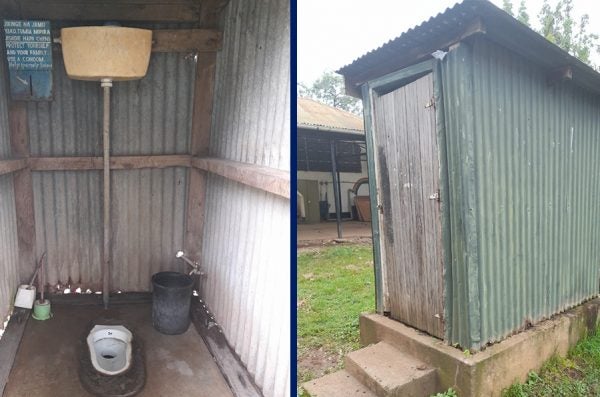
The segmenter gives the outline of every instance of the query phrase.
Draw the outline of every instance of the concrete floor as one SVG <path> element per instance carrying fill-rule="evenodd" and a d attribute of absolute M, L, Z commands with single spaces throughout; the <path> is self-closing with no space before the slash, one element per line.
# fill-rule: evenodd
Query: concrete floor
<path fill-rule="evenodd" d="M 338 239 L 337 232 L 337 226 L 335 221 L 329 221 L 316 224 L 297 224 L 297 242 L 298 246 L 306 246 L 327 243 Z M 357 240 L 366 239 L 370 240 L 372 236 L 371 222 L 345 221 L 342 224 L 342 232 L 344 240 Z"/>
<path fill-rule="evenodd" d="M 38 321 L 29 318 L 3 397 L 18 397 L 91 396 L 81 386 L 78 375 L 77 344 L 78 340 L 84 333 L 90 321 L 101 317 L 122 320 L 130 324 L 135 337 L 143 342 L 146 359 L 146 384 L 139 396 L 157 397 L 178 396 L 233 396 L 207 348 L 191 323 L 186 334 L 171 336 L 161 334 L 152 328 L 151 311 L 151 304 L 138 304 L 116 305 L 107 311 L 98 306 L 53 305 L 54 318 L 46 321 Z"/>

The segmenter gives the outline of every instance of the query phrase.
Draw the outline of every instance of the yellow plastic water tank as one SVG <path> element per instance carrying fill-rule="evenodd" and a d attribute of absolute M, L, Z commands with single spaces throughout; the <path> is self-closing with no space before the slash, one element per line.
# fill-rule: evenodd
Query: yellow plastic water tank
<path fill-rule="evenodd" d="M 103 79 L 118 81 L 140 79 L 146 75 L 150 57 L 152 42 L 152 30 L 114 26 L 90 26 L 88 27 L 74 27 L 61 29 L 61 38 L 63 57 L 67 74 L 71 79 L 82 80 L 99 81 Z"/>

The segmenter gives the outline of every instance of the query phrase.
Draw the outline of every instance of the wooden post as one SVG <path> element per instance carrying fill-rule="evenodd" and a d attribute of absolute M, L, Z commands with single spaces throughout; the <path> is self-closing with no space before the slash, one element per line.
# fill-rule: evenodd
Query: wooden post
<path fill-rule="evenodd" d="M 13 177 L 15 196 L 19 258 L 20 267 L 19 271 L 19 275 L 21 282 L 25 282 L 30 279 L 33 274 L 36 263 L 35 253 L 36 247 L 35 217 L 34 210 L 32 177 L 30 168 L 25 168 L 15 173 Z M 9 106 L 9 126 L 12 152 L 14 157 L 27 159 L 30 155 L 29 137 L 28 128 L 26 102 L 11 102 Z"/>
<path fill-rule="evenodd" d="M 216 60 L 216 52 L 210 53 L 199 53 L 196 68 L 193 111 L 192 119 L 191 146 L 190 155 L 195 156 L 204 156 L 208 155 L 212 117 L 212 106 Z M 186 217 L 185 250 L 187 255 L 196 261 L 200 261 L 203 234 L 206 185 L 206 172 L 192 167 L 189 172 L 189 181 Z"/>

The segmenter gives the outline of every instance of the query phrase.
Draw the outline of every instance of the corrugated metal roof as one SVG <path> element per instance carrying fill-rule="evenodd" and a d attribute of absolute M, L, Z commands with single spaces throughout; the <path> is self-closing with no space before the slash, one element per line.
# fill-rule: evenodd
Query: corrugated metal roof
<path fill-rule="evenodd" d="M 573 81 L 579 85 L 600 93 L 600 74 L 584 63 L 566 52 L 508 14 L 487 0 L 465 0 L 409 30 L 378 48 L 369 52 L 337 71 L 346 77 L 346 87 L 357 88 L 365 82 L 400 69 L 431 57 L 431 52 L 440 49 L 444 49 L 474 33 L 484 34 L 487 38 L 518 53 L 527 59 L 546 69 L 551 70 L 570 65 L 573 70 Z"/>
<path fill-rule="evenodd" d="M 297 117 L 299 127 L 319 127 L 322 129 L 348 130 L 350 132 L 357 132 L 364 133 L 363 122 L 362 117 L 353 114 L 344 110 L 330 106 L 308 98 L 298 98 L 297 103 L 298 112 Z"/>

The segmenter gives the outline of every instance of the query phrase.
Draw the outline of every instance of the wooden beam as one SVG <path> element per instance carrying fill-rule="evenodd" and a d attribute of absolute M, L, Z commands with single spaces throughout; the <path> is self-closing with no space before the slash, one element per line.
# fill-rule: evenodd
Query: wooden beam
<path fill-rule="evenodd" d="M 121 170 L 151 168 L 186 167 L 191 167 L 191 157 L 188 155 L 153 155 L 151 156 L 112 156 L 110 160 L 110 166 L 111 170 Z M 70 170 L 74 171 L 81 170 L 103 170 L 103 157 L 33 157 L 29 159 L 29 165 L 32 171 L 65 171 Z"/>
<path fill-rule="evenodd" d="M 247 185 L 290 199 L 290 172 L 244 163 L 214 158 L 192 157 L 188 155 L 157 155 L 155 156 L 113 156 L 110 160 L 110 170 L 123 170 L 148 168 L 193 167 L 200 179 L 204 178 L 203 173 L 210 172 Z M 103 157 L 31 157 L 28 162 L 31 171 L 70 171 L 103 170 Z M 0 175 L 2 170 L 10 168 L 10 172 L 27 167 L 27 160 L 6 160 L 0 162 Z M 204 189 L 204 181 L 202 180 L 198 186 L 200 190 Z M 202 205 L 197 201 L 195 205 Z"/>
<path fill-rule="evenodd" d="M 205 29 L 159 29 L 153 30 L 152 45 L 152 52 L 158 52 L 162 53 L 169 52 L 211 52 L 220 51 L 222 44 L 222 34 L 219 30 Z M 51 36 L 56 39 L 60 38 L 60 29 L 54 29 Z M 55 43 L 52 50 L 60 52 L 62 49 L 61 44 Z"/>
<path fill-rule="evenodd" d="M 201 54 L 198 58 L 195 79 L 193 113 L 192 116 L 192 127 L 191 154 L 194 156 L 204 156 L 208 155 L 212 117 L 212 108 L 215 70 L 216 66 L 216 53 Z"/>
<path fill-rule="evenodd" d="M 0 175 L 2 175 L 16 172 L 27 168 L 27 159 L 13 159 L 11 160 L 0 160 Z"/>
<path fill-rule="evenodd" d="M 216 62 L 216 52 L 199 54 L 197 61 L 195 79 L 192 121 L 191 144 L 190 151 L 193 156 L 204 156 L 208 155 L 211 129 L 213 96 Z M 195 260 L 200 262 L 203 236 L 206 185 L 206 173 L 197 169 L 191 169 L 187 194 L 186 225 L 184 248 L 189 256 Z"/>
<path fill-rule="evenodd" d="M 204 29 L 180 29 L 176 30 L 153 30 L 153 39 L 152 52 L 213 52 L 221 49 L 222 41 L 222 33 L 216 30 Z"/>
<path fill-rule="evenodd" d="M 201 11 L 201 2 L 191 0 L 185 1 L 137 1 L 102 0 L 98 1 L 82 0 L 77 1 L 57 0 L 40 1 L 36 0 L 0 0 L 0 11 L 4 18 L 21 19 L 42 19 L 68 21 L 142 21 L 185 22 L 199 22 Z"/>
<path fill-rule="evenodd" d="M 147 168 L 157 168 L 182 167 L 190 167 L 191 161 L 191 156 L 187 155 L 158 155 L 154 156 L 115 156 L 111 158 L 111 169 L 120 170 Z"/>
<path fill-rule="evenodd" d="M 571 66 L 568 65 L 563 67 L 555 69 L 547 74 L 546 80 L 548 85 L 554 85 L 564 81 L 568 81 L 573 79 L 573 71 Z"/>
<path fill-rule="evenodd" d="M 229 0 L 204 0 L 201 7 L 200 18 L 200 25 L 204 27 L 215 28 L 219 26 L 219 21 L 222 14 L 223 9 L 229 4 Z"/>
<path fill-rule="evenodd" d="M 192 166 L 196 168 L 210 172 L 240 183 L 290 199 L 290 173 L 285 171 L 251 164 L 215 158 L 196 158 L 192 158 Z"/>
<path fill-rule="evenodd" d="M 26 282 L 33 274 L 36 264 L 36 242 L 35 219 L 33 185 L 31 171 L 27 168 L 30 154 L 29 132 L 27 118 L 27 102 L 17 101 L 9 103 L 9 129 L 12 153 L 16 156 L 21 157 L 26 166 L 14 176 L 13 181 L 15 196 L 15 205 L 17 225 L 17 235 L 19 251 L 19 277 L 21 282 Z"/>
<path fill-rule="evenodd" d="M 254 397 L 260 397 L 262 394 L 251 376 L 239 357 L 234 350 L 229 344 L 220 326 L 214 320 L 214 315 L 210 313 L 207 307 L 196 298 L 193 298 L 191 308 L 191 318 L 197 332 L 201 336 L 212 355 L 227 383 L 235 396 Z"/>
<path fill-rule="evenodd" d="M 102 162 L 102 157 L 31 157 L 29 160 L 29 166 L 32 171 L 66 171 L 89 170 L 102 170 L 103 167 Z"/>

